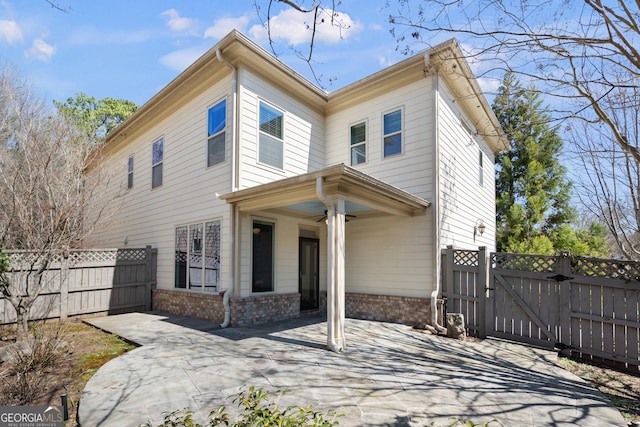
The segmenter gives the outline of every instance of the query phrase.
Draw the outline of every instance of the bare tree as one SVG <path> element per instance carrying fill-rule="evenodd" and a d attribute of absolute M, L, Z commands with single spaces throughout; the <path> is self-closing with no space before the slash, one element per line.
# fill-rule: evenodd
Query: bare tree
<path fill-rule="evenodd" d="M 640 260 L 640 165 L 632 154 L 613 143 L 611 135 L 606 126 L 585 125 L 571 130 L 573 145 L 579 150 L 577 158 L 583 168 L 583 173 L 578 176 L 576 188 L 580 199 L 586 210 L 607 227 L 617 250 L 617 255 L 632 260 Z M 611 106 L 611 116 L 616 125 L 627 138 L 628 143 L 638 149 L 640 145 L 640 87 L 633 90 L 621 90 L 613 92 L 601 101 Z"/>
<path fill-rule="evenodd" d="M 546 95 L 557 98 L 551 103 L 557 109 L 557 118 L 576 118 L 587 122 L 605 125 L 611 135 L 610 141 L 629 154 L 636 162 L 640 162 L 640 153 L 615 120 L 611 105 L 606 100 L 614 91 L 638 89 L 640 74 L 640 2 L 620 0 L 586 0 L 582 1 L 554 0 L 531 2 L 492 0 L 426 0 L 422 1 L 400 0 L 388 4 L 393 32 L 399 44 L 408 53 L 417 42 L 429 43 L 443 33 L 455 36 L 468 47 L 468 59 L 488 73 L 498 70 L 500 76 L 507 70 L 515 72 L 522 80 L 531 82 Z"/>
<path fill-rule="evenodd" d="M 8 272 L 6 259 L 1 264 L 6 268 L 0 268 L 0 291 L 15 309 L 18 321 L 19 340 L 26 337 L 29 313 L 40 293 L 48 286 L 51 275 L 45 274 L 50 265 L 64 258 L 70 248 L 81 247 L 85 238 L 90 234 L 111 205 L 102 190 L 109 179 L 99 168 L 100 146 L 91 145 L 82 134 L 65 117 L 58 115 L 32 94 L 28 85 L 20 81 L 13 70 L 6 66 L 0 70 L 0 249 L 9 254 Z M 92 164 L 92 179 L 86 179 L 85 169 Z"/>
<path fill-rule="evenodd" d="M 293 46 L 287 46 L 293 50 L 298 58 L 306 63 L 315 80 L 320 86 L 324 86 L 322 77 L 315 72 L 313 55 L 316 41 L 316 36 L 319 30 L 319 26 L 327 24 L 338 29 L 340 31 L 348 29 L 349 25 L 342 20 L 340 12 L 337 11 L 337 7 L 343 3 L 339 0 L 314 0 L 310 2 L 303 0 L 254 0 L 254 6 L 258 16 L 267 33 L 270 47 L 272 52 L 275 56 L 279 56 L 276 47 L 276 42 L 272 32 L 272 19 L 274 15 L 274 10 L 278 4 L 290 8 L 306 16 L 305 24 L 306 28 L 309 32 L 309 42 L 305 50 L 298 49 Z M 328 79 L 331 82 L 333 78 Z"/>

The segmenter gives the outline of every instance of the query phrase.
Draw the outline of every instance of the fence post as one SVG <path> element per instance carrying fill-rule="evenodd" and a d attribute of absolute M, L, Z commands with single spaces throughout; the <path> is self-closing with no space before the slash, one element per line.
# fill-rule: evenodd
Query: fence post
<path fill-rule="evenodd" d="M 445 261 L 443 264 L 445 270 L 444 275 L 443 298 L 445 298 L 453 291 L 454 275 L 453 273 L 454 269 L 454 252 L 453 245 L 447 245 L 445 252 Z"/>
<path fill-rule="evenodd" d="M 68 308 L 69 286 L 69 271 L 70 273 L 69 262 L 70 254 L 68 250 L 65 250 L 61 261 L 60 282 L 60 308 L 59 312 L 61 321 L 66 321 L 68 317 Z"/>
<path fill-rule="evenodd" d="M 145 311 L 151 311 L 152 289 L 152 269 L 153 265 L 152 252 L 152 248 L 149 244 L 145 248 Z"/>
<path fill-rule="evenodd" d="M 489 331 L 489 325 L 492 325 L 493 321 L 493 302 L 490 297 L 490 288 L 489 265 L 488 258 L 489 254 L 486 246 L 480 246 L 478 254 L 478 279 L 476 291 L 476 295 L 479 299 L 479 338 L 483 339 L 493 331 Z"/>
<path fill-rule="evenodd" d="M 558 313 L 557 317 L 558 321 L 557 328 L 555 332 L 556 338 L 560 343 L 564 344 L 568 347 L 571 343 L 571 290 L 572 284 L 571 279 L 557 282 L 559 302 L 558 307 Z M 563 251 L 557 258 L 557 274 L 571 278 L 572 274 L 572 260 L 569 252 Z"/>

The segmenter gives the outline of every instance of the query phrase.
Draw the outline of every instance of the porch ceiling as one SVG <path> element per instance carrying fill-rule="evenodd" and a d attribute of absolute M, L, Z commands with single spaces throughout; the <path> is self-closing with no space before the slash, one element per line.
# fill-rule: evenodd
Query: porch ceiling
<path fill-rule="evenodd" d="M 328 197 L 335 201 L 339 199 L 345 200 L 346 213 L 360 217 L 378 216 L 384 214 L 396 215 L 408 217 L 421 214 L 430 206 L 429 202 L 356 170 L 343 164 L 339 164 L 322 170 L 292 177 L 269 183 L 221 195 L 220 198 L 231 204 L 236 204 L 242 212 L 272 210 L 286 215 L 308 219 L 321 218 L 327 207 L 319 200 L 316 191 L 316 180 L 321 176 L 324 180 L 324 190 Z"/>

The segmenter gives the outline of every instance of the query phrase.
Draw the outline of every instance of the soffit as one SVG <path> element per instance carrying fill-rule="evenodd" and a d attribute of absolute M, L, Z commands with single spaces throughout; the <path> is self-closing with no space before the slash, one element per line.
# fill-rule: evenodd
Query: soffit
<path fill-rule="evenodd" d="M 341 199 L 347 202 L 347 213 L 371 216 L 382 213 L 409 217 L 423 213 L 431 203 L 342 164 L 325 169 L 229 193 L 219 197 L 227 202 L 237 205 L 241 211 L 252 211 L 275 210 L 288 215 L 303 218 L 307 218 L 314 215 L 322 215 L 326 208 L 318 199 L 316 188 L 317 177 L 324 179 L 324 190 L 328 197 L 334 201 Z"/>

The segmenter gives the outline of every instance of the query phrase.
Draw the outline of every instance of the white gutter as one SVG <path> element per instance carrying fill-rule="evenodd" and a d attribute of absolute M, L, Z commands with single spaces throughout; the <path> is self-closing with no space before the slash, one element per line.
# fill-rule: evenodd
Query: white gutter
<path fill-rule="evenodd" d="M 232 157 L 231 162 L 231 173 L 232 177 L 231 190 L 232 192 L 237 190 L 239 185 L 238 172 L 239 158 L 237 138 L 239 134 L 239 104 L 238 100 L 239 86 L 239 82 L 237 68 L 223 57 L 220 49 L 216 49 L 216 57 L 219 61 L 232 69 L 232 100 L 233 122 L 231 129 L 232 134 L 231 139 L 232 143 L 231 152 Z M 230 280 L 231 286 L 223 291 L 223 306 L 225 311 L 224 322 L 220 324 L 220 328 L 225 328 L 229 326 L 231 317 L 231 313 L 229 301 L 230 298 L 236 288 L 236 284 L 238 268 L 237 264 L 238 256 L 238 252 L 239 232 L 238 228 L 239 222 L 239 210 L 236 205 L 232 205 L 231 210 L 231 271 Z"/>
<path fill-rule="evenodd" d="M 429 55 L 425 53 L 424 57 L 425 69 L 433 69 L 432 73 L 433 79 L 434 112 L 433 125 L 433 155 L 434 161 L 433 176 L 432 213 L 433 211 L 434 261 L 433 277 L 435 288 L 431 294 L 430 300 L 431 310 L 431 325 L 435 328 L 437 332 L 446 332 L 446 328 L 438 324 L 437 298 L 441 285 L 441 252 L 440 247 L 441 243 L 440 234 L 440 174 L 441 160 L 440 155 L 439 108 L 439 74 L 437 69 L 431 65 Z"/>
<path fill-rule="evenodd" d="M 335 243 L 336 239 L 335 228 L 335 205 L 326 194 L 324 190 L 324 177 L 316 177 L 316 193 L 319 199 L 324 203 L 327 208 L 327 297 L 327 345 L 329 349 L 337 353 L 341 352 L 342 349 L 335 340 L 335 336 L 336 328 L 340 325 L 336 325 L 335 312 L 336 299 L 335 290 L 336 285 L 335 268 Z"/>

